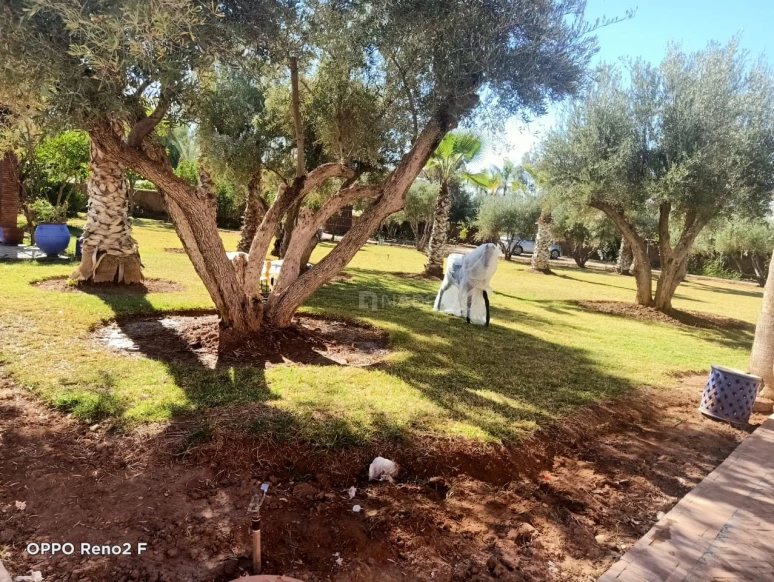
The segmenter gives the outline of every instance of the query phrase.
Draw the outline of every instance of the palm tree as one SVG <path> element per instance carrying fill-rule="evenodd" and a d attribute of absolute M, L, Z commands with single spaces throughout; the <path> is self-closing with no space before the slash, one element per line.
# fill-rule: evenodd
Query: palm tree
<path fill-rule="evenodd" d="M 433 223 L 427 254 L 428 260 L 425 266 L 425 274 L 438 277 L 443 277 L 443 250 L 447 240 L 448 217 L 451 204 L 451 198 L 449 190 L 449 182 L 453 180 L 466 180 L 480 185 L 484 185 L 484 175 L 468 173 L 466 167 L 480 157 L 482 149 L 482 139 L 472 132 L 451 132 L 444 137 L 426 165 L 425 172 L 430 179 L 438 181 L 440 189 L 434 212 Z"/>
<path fill-rule="evenodd" d="M 774 399 L 774 252 L 772 256 L 769 272 L 765 286 L 761 311 L 757 322 L 749 367 L 750 373 L 760 376 L 763 380 L 763 396 L 770 399 Z"/>

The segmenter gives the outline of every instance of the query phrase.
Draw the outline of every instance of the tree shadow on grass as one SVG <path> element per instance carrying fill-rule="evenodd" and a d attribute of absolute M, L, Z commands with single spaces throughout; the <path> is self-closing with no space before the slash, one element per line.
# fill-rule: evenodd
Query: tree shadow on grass
<path fill-rule="evenodd" d="M 493 325 L 486 327 L 466 324 L 464 319 L 430 311 L 438 283 L 403 279 L 374 270 L 350 269 L 358 274 L 356 280 L 339 279 L 318 290 L 306 307 L 339 316 L 361 318 L 389 329 L 397 356 L 370 368 L 404 382 L 441 410 L 437 415 L 418 411 L 414 420 L 400 425 L 383 414 L 379 404 L 371 402 L 366 379 L 361 387 L 359 415 L 351 415 L 345 407 L 331 414 L 317 408 L 314 398 L 298 409 L 278 417 L 275 409 L 255 427 L 262 434 L 300 431 L 327 444 L 362 442 L 364 437 L 410 438 L 412 434 L 434 432 L 472 434 L 498 440 L 515 439 L 562 415 L 591 403 L 615 398 L 635 387 L 632 381 L 601 369 L 593 357 L 593 345 L 583 349 L 562 345 L 498 324 L 498 320 L 548 328 L 553 324 L 549 319 L 493 304 Z M 235 403 L 265 403 L 278 397 L 267 388 L 264 363 L 206 366 L 188 342 L 156 320 L 152 328 L 134 339 L 145 356 L 162 362 L 176 383 L 185 392 L 186 402 L 175 413 Z M 155 311 L 144 296 L 121 297 L 101 296 L 112 309 L 125 332 L 129 314 Z M 568 304 L 551 302 L 545 309 L 556 309 L 564 316 L 578 310 Z M 299 381 L 315 381 L 313 369 L 299 372 Z M 159 344 L 176 357 L 171 358 L 158 354 Z M 735 336 L 723 339 L 737 344 L 745 338 Z M 378 300 L 363 302 L 363 293 Z M 698 331 L 685 327 L 685 333 L 696 335 Z M 701 330 L 702 339 L 707 339 L 708 330 Z M 313 363 L 340 366 L 325 361 Z"/>
<path fill-rule="evenodd" d="M 392 334 L 396 345 L 406 355 L 380 367 L 384 371 L 406 382 L 443 409 L 448 423 L 460 423 L 488 438 L 513 439 L 560 415 L 592 402 L 615 397 L 634 387 L 628 380 L 600 371 L 586 351 L 557 344 L 497 324 L 496 316 L 506 310 L 495 307 L 493 324 L 488 327 L 466 324 L 464 319 L 429 311 L 427 301 L 423 305 L 384 303 L 362 307 L 358 295 L 365 290 L 379 297 L 394 295 L 396 290 L 389 277 L 380 272 L 352 269 L 358 273 L 358 284 L 343 281 L 323 287 L 309 303 L 313 306 L 364 317 L 392 328 L 399 325 L 401 332 Z M 401 280 L 400 290 L 422 296 L 438 284 Z M 523 314 L 525 323 L 533 317 Z M 545 319 L 541 324 L 550 325 Z"/>

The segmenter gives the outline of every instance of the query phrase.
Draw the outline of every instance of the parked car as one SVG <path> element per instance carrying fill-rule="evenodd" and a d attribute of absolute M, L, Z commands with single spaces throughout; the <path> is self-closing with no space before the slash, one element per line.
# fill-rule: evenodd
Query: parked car
<path fill-rule="evenodd" d="M 520 239 L 515 239 L 511 244 L 511 255 L 518 256 L 524 253 L 534 253 L 535 241 Z M 561 250 L 560 246 L 556 244 L 553 244 L 549 246 L 550 252 L 550 259 L 558 259 L 561 255 Z M 501 240 L 503 244 L 507 243 L 507 239 L 503 236 Z"/>

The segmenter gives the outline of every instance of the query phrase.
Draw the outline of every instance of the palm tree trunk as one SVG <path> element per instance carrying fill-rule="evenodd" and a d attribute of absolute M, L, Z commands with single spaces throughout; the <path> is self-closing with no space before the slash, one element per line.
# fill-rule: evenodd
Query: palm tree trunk
<path fill-rule="evenodd" d="M 549 264 L 550 256 L 550 247 L 553 238 L 551 213 L 543 210 L 537 222 L 538 230 L 531 262 L 531 269 L 538 272 L 547 273 L 551 273 Z"/>
<path fill-rule="evenodd" d="M 632 249 L 627 240 L 623 236 L 622 238 L 616 268 L 616 272 L 623 275 L 632 275 L 632 267 L 634 259 Z"/>
<path fill-rule="evenodd" d="M 442 181 L 435 209 L 432 229 L 428 245 L 428 260 L 425 266 L 425 274 L 441 278 L 443 275 L 443 252 L 447 241 L 448 221 L 451 203 L 451 199 L 447 181 Z"/>
<path fill-rule="evenodd" d="M 128 214 L 128 196 L 124 165 L 108 156 L 92 138 L 90 146 L 90 164 L 91 172 L 87 182 L 87 191 L 89 199 L 86 225 L 83 232 L 82 259 L 78 269 L 70 276 L 73 280 L 81 282 L 106 283 L 110 282 L 132 284 L 139 283 L 143 280 L 137 242 L 132 236 L 131 226 Z"/>
<path fill-rule="evenodd" d="M 774 253 L 772 257 L 769 269 L 769 275 L 766 280 L 761 311 L 757 322 L 749 367 L 751 373 L 761 377 L 763 381 L 763 396 L 770 399 L 774 398 L 774 277 L 772 273 L 774 269 Z"/>

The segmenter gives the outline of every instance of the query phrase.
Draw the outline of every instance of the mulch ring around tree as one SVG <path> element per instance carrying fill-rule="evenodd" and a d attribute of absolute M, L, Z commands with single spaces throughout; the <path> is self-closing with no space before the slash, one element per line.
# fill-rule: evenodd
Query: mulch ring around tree
<path fill-rule="evenodd" d="M 754 331 L 754 325 L 745 321 L 704 312 L 672 310 L 667 313 L 634 303 L 618 301 L 576 301 L 577 305 L 584 309 L 600 313 L 630 318 L 648 322 L 655 322 L 725 331 L 732 330 Z"/>
<path fill-rule="evenodd" d="M 387 332 L 376 327 L 346 319 L 331 319 L 311 314 L 296 315 L 292 327 L 281 329 L 267 327 L 253 340 L 247 341 L 226 356 L 219 354 L 219 331 L 218 316 L 210 312 L 189 312 L 127 318 L 111 322 L 95 330 L 94 335 L 97 342 L 126 355 L 134 354 L 169 362 L 199 363 L 209 368 L 226 363 L 240 363 L 266 365 L 289 363 L 326 365 L 368 366 L 381 361 L 389 352 L 389 336 Z"/>
<path fill-rule="evenodd" d="M 146 279 L 139 284 L 98 283 L 100 284 L 72 283 L 68 277 L 54 277 L 33 282 L 32 285 L 41 289 L 52 291 L 79 293 L 108 296 L 133 295 L 144 295 L 150 293 L 171 293 L 183 291 L 185 287 L 177 282 L 164 279 Z"/>

